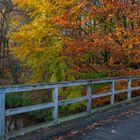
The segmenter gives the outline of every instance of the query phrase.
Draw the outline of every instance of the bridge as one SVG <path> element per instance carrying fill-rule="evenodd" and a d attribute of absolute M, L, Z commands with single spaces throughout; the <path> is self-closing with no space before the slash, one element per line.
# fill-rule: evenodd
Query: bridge
<path fill-rule="evenodd" d="M 48 129 L 50 130 L 43 133 L 48 133 L 49 135 L 50 136 L 56 134 L 61 133 L 67 130 L 74 128 L 79 124 L 78 120 L 82 121 L 79 126 L 82 126 L 91 121 L 95 121 L 95 122 L 100 118 L 107 116 L 111 113 L 109 110 L 115 108 L 125 108 L 122 105 L 126 104 L 126 106 L 131 106 L 131 103 L 135 104 L 139 101 L 140 97 L 133 97 L 132 95 L 132 91 L 139 91 L 140 89 L 140 85 L 136 87 L 132 86 L 132 82 L 136 80 L 140 80 L 140 76 L 133 76 L 129 77 L 121 77 L 102 79 L 96 79 L 83 80 L 73 81 L 54 83 L 35 84 L 31 85 L 23 85 L 1 86 L 0 89 L 0 139 L 4 140 L 5 139 L 15 138 L 18 137 L 24 133 L 26 137 L 27 136 L 28 136 L 32 133 L 37 132 L 41 129 L 47 130 Z M 53 110 L 52 115 L 53 121 L 47 122 L 33 126 L 32 126 L 7 133 L 5 131 L 5 119 L 7 116 L 11 116 L 23 113 L 44 109 L 48 109 L 50 108 L 54 109 Z M 6 94 L 18 93 L 23 92 L 38 90 L 42 90 L 43 89 L 52 89 L 52 101 L 48 103 L 39 104 L 28 106 L 9 109 L 5 109 L 5 102 Z M 63 100 L 59 100 L 58 96 L 59 92 L 59 89 L 65 87 L 72 87 L 75 86 L 87 86 L 87 95 L 85 96 L 78 97 L 71 99 Z M 87 106 L 86 107 L 86 111 L 74 115 L 66 116 L 68 117 L 59 118 L 59 109 L 58 111 L 59 106 L 71 104 L 76 103 L 82 101 L 86 101 Z M 99 108 L 95 109 L 92 108 L 92 100 L 95 99 L 105 97 L 110 95 L 110 104 L 106 106 L 103 106 Z M 111 88 L 108 92 L 97 94 L 91 93 L 93 92 L 92 87 L 93 85 L 104 84 L 109 84 L 107 83 L 111 84 Z M 115 84 L 119 81 L 127 81 L 127 88 L 119 90 L 115 90 Z M 124 94 L 122 93 L 127 93 L 127 99 L 116 103 L 115 100 L 115 95 L 120 94 Z M 78 136 L 76 136 L 75 140 L 76 139 L 81 138 Z M 116 112 L 115 110 L 111 112 Z"/>

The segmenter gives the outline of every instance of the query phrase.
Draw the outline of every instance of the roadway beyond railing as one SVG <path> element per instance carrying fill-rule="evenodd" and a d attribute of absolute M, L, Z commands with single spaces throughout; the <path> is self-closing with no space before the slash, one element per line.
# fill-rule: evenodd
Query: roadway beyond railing
<path fill-rule="evenodd" d="M 7 135 L 9 137 L 7 138 L 14 137 L 15 137 L 21 134 L 30 132 L 37 130 L 37 129 L 55 125 L 59 123 L 73 119 L 74 119 L 74 117 L 68 117 L 64 119 L 58 118 L 58 107 L 61 105 L 65 105 L 83 101 L 87 101 L 87 107 L 86 112 L 84 112 L 80 115 L 75 115 L 75 118 L 81 117 L 82 116 L 91 114 L 92 110 L 91 103 L 92 103 L 92 99 L 100 98 L 101 97 L 110 96 L 110 106 L 114 105 L 115 103 L 115 94 L 119 94 L 127 92 L 127 100 L 131 102 L 131 95 L 132 91 L 139 90 L 140 90 L 140 85 L 137 87 L 133 87 L 131 86 L 132 80 L 140 80 L 140 76 L 133 76 L 129 77 L 119 77 L 115 78 L 99 79 L 95 80 L 93 79 L 86 80 L 72 81 L 66 82 L 52 83 L 46 84 L 48 83 L 43 84 L 25 85 L 20 85 L 4 86 L 0 87 L 0 139 L 4 139 Z M 24 128 L 21 130 L 7 134 L 5 132 L 5 117 L 19 114 L 44 109 L 50 109 L 48 108 L 53 108 L 52 116 L 53 120 L 52 122 L 40 124 L 35 126 L 27 127 L 29 128 Z M 23 92 L 37 90 L 41 90 L 43 89 L 52 89 L 52 96 L 53 100 L 52 102 L 35 105 L 28 106 L 10 109 L 5 109 L 5 98 L 7 93 L 11 94 L 17 92 Z M 85 86 L 83 85 L 87 85 L 87 95 L 85 96 L 74 98 L 73 99 L 61 100 L 58 99 L 58 89 L 64 87 L 81 86 Z M 108 93 L 94 94 L 92 92 L 92 85 L 99 84 L 103 83 L 102 84 L 106 83 L 110 83 L 112 84 L 111 89 L 111 91 L 107 92 Z M 127 79 L 128 83 L 128 87 L 126 89 L 120 90 L 115 91 L 115 85 L 116 81 L 122 81 Z"/>

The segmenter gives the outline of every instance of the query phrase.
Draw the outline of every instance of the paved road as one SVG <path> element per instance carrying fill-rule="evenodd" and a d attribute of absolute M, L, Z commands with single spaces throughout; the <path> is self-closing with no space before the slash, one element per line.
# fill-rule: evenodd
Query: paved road
<path fill-rule="evenodd" d="M 122 114 L 115 118 L 113 118 L 113 117 L 107 120 L 101 121 L 103 122 L 98 122 L 96 123 L 81 129 L 80 132 L 73 132 L 70 134 L 74 136 L 69 136 L 64 138 L 64 139 L 69 140 L 140 140 L 140 105 L 132 110 L 127 111 L 122 113 Z"/>
<path fill-rule="evenodd" d="M 50 137 L 48 131 L 44 130 L 43 130 L 40 132 L 36 132 L 24 137 L 19 137 L 19 140 L 140 140 L 140 104 L 138 103 L 136 104 L 129 105 L 123 106 L 121 106 L 121 108 L 112 109 L 105 112 L 102 112 L 102 116 L 106 119 L 99 119 L 99 121 L 95 121 L 94 119 L 92 124 L 91 120 L 92 122 L 92 116 L 88 119 L 91 121 L 85 121 L 90 123 L 79 127 L 75 127 L 70 131 L 68 130 L 67 132 L 67 127 L 62 126 L 56 131 L 59 131 L 59 129 L 66 128 L 66 130 L 63 134 L 63 132 L 58 135 L 53 135 L 55 136 Z M 54 129 L 53 128 L 51 132 L 50 130 L 50 134 L 55 133 Z M 107 115 L 104 116 L 103 114 L 109 114 L 106 116 Z"/>

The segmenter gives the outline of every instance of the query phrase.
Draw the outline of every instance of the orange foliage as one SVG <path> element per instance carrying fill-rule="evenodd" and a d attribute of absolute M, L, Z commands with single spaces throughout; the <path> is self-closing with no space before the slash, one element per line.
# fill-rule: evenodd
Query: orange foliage
<path fill-rule="evenodd" d="M 95 70 L 100 71 L 100 68 L 109 71 L 110 75 L 128 75 L 139 74 L 140 62 L 140 47 L 139 49 L 140 41 L 140 23 L 139 25 L 140 15 L 139 13 L 140 9 L 140 4 L 135 4 L 131 2 L 124 2 L 120 0 L 115 1 L 109 0 L 103 0 L 98 7 L 91 3 L 93 2 L 89 0 L 85 2 L 81 1 L 67 12 L 63 15 L 59 16 L 55 21 L 57 21 L 57 25 L 61 26 L 61 28 L 65 30 L 62 34 L 66 46 L 63 50 L 63 55 L 67 56 L 69 60 L 71 60 L 74 64 L 70 67 L 75 68 L 76 66 L 78 71 L 93 71 Z"/>

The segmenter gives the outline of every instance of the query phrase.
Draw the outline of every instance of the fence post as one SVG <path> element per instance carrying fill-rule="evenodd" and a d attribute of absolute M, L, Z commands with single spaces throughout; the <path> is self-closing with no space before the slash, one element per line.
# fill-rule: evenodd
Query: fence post
<path fill-rule="evenodd" d="M 2 91 L 0 91 L 0 140 L 4 140 L 5 130 L 5 93 Z"/>
<path fill-rule="evenodd" d="M 87 92 L 87 98 L 88 96 L 87 103 L 87 112 L 90 113 L 91 113 L 91 109 L 92 99 L 92 89 L 91 82 L 90 80 L 88 85 Z"/>
<path fill-rule="evenodd" d="M 114 103 L 115 95 L 115 81 L 112 81 L 112 84 L 111 89 L 112 93 L 110 101 L 111 105 L 115 104 Z"/>
<path fill-rule="evenodd" d="M 132 82 L 131 77 L 128 81 L 128 91 L 127 98 L 130 102 L 131 100 L 131 84 Z"/>
<path fill-rule="evenodd" d="M 52 96 L 54 104 L 54 106 L 52 114 L 53 119 L 55 124 L 59 123 L 58 122 L 58 89 L 56 86 L 53 90 L 53 94 L 52 92 L 53 95 Z"/>

